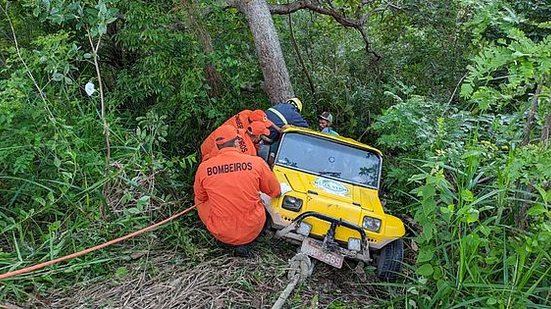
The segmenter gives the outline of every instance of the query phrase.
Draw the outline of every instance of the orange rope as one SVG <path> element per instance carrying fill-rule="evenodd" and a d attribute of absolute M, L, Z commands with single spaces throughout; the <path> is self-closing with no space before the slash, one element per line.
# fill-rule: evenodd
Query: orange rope
<path fill-rule="evenodd" d="M 34 271 L 53 264 L 77 257 L 87 254 L 87 253 L 95 251 L 138 235 L 151 230 L 172 220 L 188 212 L 196 207 L 198 205 L 193 205 L 185 210 L 170 217 L 164 220 L 147 227 L 124 236 L 90 248 L 68 255 L 35 265 L 18 270 L 5 273 L 0 275 L 0 280 L 6 279 L 15 276 L 23 274 Z"/>

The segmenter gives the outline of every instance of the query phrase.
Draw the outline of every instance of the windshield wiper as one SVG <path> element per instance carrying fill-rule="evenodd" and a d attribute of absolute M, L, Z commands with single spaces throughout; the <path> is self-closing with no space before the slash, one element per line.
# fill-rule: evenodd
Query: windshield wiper
<path fill-rule="evenodd" d="M 326 175 L 334 177 L 340 177 L 341 173 L 342 172 L 326 171 L 318 171 L 319 175 Z"/>

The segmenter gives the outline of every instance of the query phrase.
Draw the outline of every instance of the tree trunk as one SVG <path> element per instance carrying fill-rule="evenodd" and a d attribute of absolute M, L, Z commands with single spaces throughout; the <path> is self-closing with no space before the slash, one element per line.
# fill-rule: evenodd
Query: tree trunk
<path fill-rule="evenodd" d="M 265 0 L 242 0 L 237 3 L 240 11 L 244 13 L 248 21 L 249 27 L 252 33 L 256 49 L 264 79 L 264 90 L 272 104 L 285 101 L 294 96 L 294 94 L 278 37 L 269 8 Z"/>
<path fill-rule="evenodd" d="M 194 33 L 202 47 L 204 53 L 207 55 L 214 52 L 211 36 L 205 28 L 198 17 L 198 11 L 194 0 L 182 0 L 181 3 L 188 13 L 187 23 L 188 25 Z M 207 63 L 204 67 L 204 71 L 206 76 L 207 82 L 210 88 L 208 92 L 209 96 L 214 97 L 218 97 L 222 94 L 223 86 L 223 81 L 221 76 L 213 64 Z"/>

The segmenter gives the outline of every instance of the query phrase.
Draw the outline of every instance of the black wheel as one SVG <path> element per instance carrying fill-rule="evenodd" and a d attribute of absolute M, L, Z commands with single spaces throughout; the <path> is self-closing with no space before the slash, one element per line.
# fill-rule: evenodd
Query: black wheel
<path fill-rule="evenodd" d="M 404 255 L 404 247 L 402 239 L 398 239 L 391 242 L 381 249 L 377 265 L 377 276 L 381 279 L 391 281 L 395 281 L 398 277 L 400 273 Z"/>
<path fill-rule="evenodd" d="M 262 233 L 269 236 L 273 236 L 274 232 L 273 223 L 270 213 L 266 210 L 265 209 L 266 218 L 265 223 L 262 230 Z"/>

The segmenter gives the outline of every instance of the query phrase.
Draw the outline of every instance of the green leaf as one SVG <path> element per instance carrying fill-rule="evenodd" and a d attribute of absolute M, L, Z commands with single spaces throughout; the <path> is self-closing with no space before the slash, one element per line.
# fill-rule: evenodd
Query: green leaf
<path fill-rule="evenodd" d="M 423 230 L 422 235 L 423 235 L 426 241 L 429 241 L 433 238 L 433 234 L 434 224 L 430 223 L 426 223 L 422 225 Z"/>
<path fill-rule="evenodd" d="M 536 188 L 538 192 L 542 198 L 545 204 L 551 201 L 551 189 L 546 191 L 540 186 L 536 186 Z"/>
<path fill-rule="evenodd" d="M 99 12 L 98 11 L 98 16 L 105 15 L 107 12 L 107 8 L 105 3 L 101 0 L 100 0 L 96 6 L 96 8 Z"/>
<path fill-rule="evenodd" d="M 106 33 L 107 31 L 107 25 L 105 24 L 101 24 L 97 26 L 97 34 L 100 36 Z"/>
<path fill-rule="evenodd" d="M 56 72 L 57 73 L 54 73 L 52 78 L 53 78 L 54 81 L 60 81 L 64 79 L 64 75 L 60 73 Z"/>
<path fill-rule="evenodd" d="M 428 277 L 433 274 L 434 270 L 432 265 L 430 264 L 424 264 L 416 270 L 416 273 L 419 275 L 423 276 Z"/>
<path fill-rule="evenodd" d="M 472 85 L 468 83 L 464 83 L 461 87 L 460 96 L 464 98 L 469 98 L 472 94 L 474 90 L 474 89 Z"/>
<path fill-rule="evenodd" d="M 467 223 L 472 223 L 478 221 L 479 217 L 479 211 L 475 209 L 469 209 L 467 213 L 466 218 Z"/>
<path fill-rule="evenodd" d="M 49 192 L 47 195 L 48 200 L 52 203 L 55 202 L 55 198 L 53 192 Z"/>
<path fill-rule="evenodd" d="M 542 204 L 538 204 L 532 207 L 527 211 L 527 215 L 534 217 L 540 216 L 542 214 L 547 212 L 547 210 Z"/>
<path fill-rule="evenodd" d="M 33 199 L 37 202 L 42 206 L 45 206 L 46 205 L 46 201 L 41 197 L 34 197 Z"/>
<path fill-rule="evenodd" d="M 443 278 L 443 276 L 441 268 L 437 268 L 439 267 L 435 268 L 434 269 L 433 276 L 432 274 L 433 279 L 438 280 L 442 278 Z"/>
<path fill-rule="evenodd" d="M 54 222 L 49 224 L 48 226 L 48 230 L 50 233 L 53 232 L 57 231 L 61 225 L 61 222 L 60 221 L 56 221 Z"/>
<path fill-rule="evenodd" d="M 433 259 L 434 255 L 434 249 L 429 247 L 422 247 L 417 257 L 417 263 L 419 264 L 430 261 Z"/>
<path fill-rule="evenodd" d="M 484 225 L 480 225 L 479 228 L 479 229 L 484 236 L 488 237 L 490 235 L 491 231 L 492 230 L 488 227 Z"/>
<path fill-rule="evenodd" d="M 126 211 L 127 213 L 132 214 L 137 214 L 141 212 L 138 208 L 134 207 L 130 208 L 127 208 Z"/>
<path fill-rule="evenodd" d="M 149 205 L 150 197 L 151 196 L 145 195 L 141 197 L 140 197 L 137 202 L 137 208 L 141 210 L 142 210 L 147 206 Z"/>
<path fill-rule="evenodd" d="M 470 190 L 466 189 L 463 189 L 461 192 L 461 196 L 465 201 L 470 202 L 474 201 L 474 199 L 475 199 L 473 194 Z"/>
<path fill-rule="evenodd" d="M 536 26 L 543 29 L 551 29 L 551 21 L 547 21 L 545 22 L 540 23 Z"/>
<path fill-rule="evenodd" d="M 71 180 L 73 178 L 73 174 L 70 172 L 65 171 L 61 172 L 61 173 L 65 179 L 66 180 Z"/>

